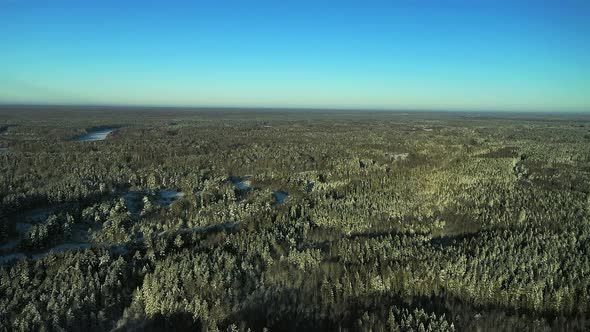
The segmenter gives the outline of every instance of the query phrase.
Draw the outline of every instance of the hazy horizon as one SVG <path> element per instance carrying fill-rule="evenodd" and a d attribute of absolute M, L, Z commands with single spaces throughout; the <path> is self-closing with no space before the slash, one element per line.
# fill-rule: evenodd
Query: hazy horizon
<path fill-rule="evenodd" d="M 590 110 L 550 110 L 522 109 L 518 110 L 514 109 L 462 109 L 458 108 L 452 109 L 432 108 L 434 109 L 418 108 L 374 108 L 352 107 L 296 107 L 274 106 L 243 106 L 237 105 L 233 106 L 215 105 L 172 105 L 150 104 L 121 104 L 99 103 L 90 104 L 74 103 L 5 103 L 0 102 L 0 110 L 3 108 L 31 108 L 41 111 L 45 109 L 64 108 L 80 111 L 86 109 L 140 109 L 202 111 L 224 110 L 231 111 L 255 111 L 299 112 L 363 112 L 422 113 L 456 113 L 497 114 L 514 114 L 567 115 L 590 115 Z"/>
<path fill-rule="evenodd" d="M 558 1 L 473 1 L 459 0 L 437 1 L 329 1 L 318 4 L 311 1 L 283 2 L 260 1 L 250 2 L 224 1 L 174 2 L 56 1 L 0 0 L 0 100 L 0 104 L 23 104 L 221 108 L 258 108 L 427 111 L 542 112 L 590 112 L 590 21 L 590 3 L 576 0 Z"/>

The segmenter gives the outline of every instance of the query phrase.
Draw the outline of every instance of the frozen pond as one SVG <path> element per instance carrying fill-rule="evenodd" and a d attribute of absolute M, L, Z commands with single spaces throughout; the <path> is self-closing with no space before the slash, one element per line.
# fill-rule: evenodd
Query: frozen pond
<path fill-rule="evenodd" d="M 158 202 L 160 205 L 167 206 L 171 205 L 171 204 L 184 196 L 184 194 L 185 193 L 174 190 L 163 190 L 158 193 Z"/>
<path fill-rule="evenodd" d="M 93 130 L 84 135 L 77 138 L 75 140 L 79 142 L 84 142 L 97 141 L 104 140 L 106 139 L 108 135 L 117 130 L 117 128 L 103 128 L 99 129 Z"/>
<path fill-rule="evenodd" d="M 234 177 L 230 178 L 230 180 L 235 187 L 239 190 L 243 191 L 247 191 L 251 189 L 251 181 L 249 180 L 250 176 L 245 176 L 247 177 L 239 178 Z"/>
<path fill-rule="evenodd" d="M 279 205 L 284 203 L 284 202 L 288 197 L 289 196 L 288 193 L 281 191 L 276 191 L 272 193 L 275 199 L 275 203 L 274 201 L 273 205 Z"/>

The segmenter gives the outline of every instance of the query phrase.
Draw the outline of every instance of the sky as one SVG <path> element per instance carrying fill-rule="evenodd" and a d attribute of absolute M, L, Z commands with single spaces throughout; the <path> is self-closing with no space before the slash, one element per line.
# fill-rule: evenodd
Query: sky
<path fill-rule="evenodd" d="M 388 0 L 339 1 L 303 0 L 246 1 L 216 0 L 177 1 L 51 0 L 0 0 L 0 104 L 66 104 L 323 108 L 584 112 L 590 112 L 590 0 Z"/>

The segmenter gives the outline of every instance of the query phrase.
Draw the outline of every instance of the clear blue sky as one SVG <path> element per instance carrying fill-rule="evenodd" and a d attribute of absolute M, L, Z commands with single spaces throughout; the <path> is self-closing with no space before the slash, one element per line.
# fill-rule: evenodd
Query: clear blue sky
<path fill-rule="evenodd" d="M 206 0 L 186 1 L 0 0 L 0 103 L 133 104 L 150 105 L 330 107 L 396 109 L 590 111 L 590 0 L 475 0 L 327 1 L 297 0 L 250 1 Z"/>

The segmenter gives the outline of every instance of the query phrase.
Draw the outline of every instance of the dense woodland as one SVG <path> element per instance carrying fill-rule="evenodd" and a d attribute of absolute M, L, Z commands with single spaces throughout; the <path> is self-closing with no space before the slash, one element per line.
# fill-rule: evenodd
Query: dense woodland
<path fill-rule="evenodd" d="M 62 108 L 3 107 L 0 114 L 0 331 L 154 331 L 165 330 L 244 331 L 324 330 L 355 331 L 590 331 L 590 117 L 581 115 L 388 112 Z M 100 128 L 117 129 L 103 141 L 83 142 L 76 138 Z"/>

